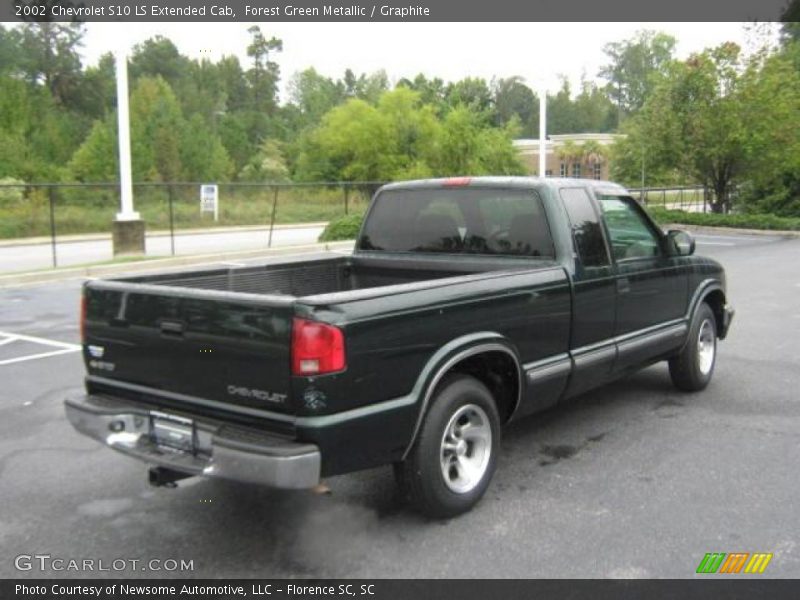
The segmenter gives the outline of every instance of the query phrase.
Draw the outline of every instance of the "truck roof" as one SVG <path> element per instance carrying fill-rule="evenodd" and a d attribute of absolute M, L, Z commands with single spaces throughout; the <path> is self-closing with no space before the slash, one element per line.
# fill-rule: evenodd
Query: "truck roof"
<path fill-rule="evenodd" d="M 497 187 L 530 188 L 574 186 L 578 184 L 596 189 L 603 189 L 616 192 L 628 193 L 626 189 L 619 184 L 607 181 L 590 179 L 520 176 L 479 176 L 477 177 L 458 177 L 423 179 L 390 183 L 382 186 L 383 190 L 419 189 L 449 187 Z"/>

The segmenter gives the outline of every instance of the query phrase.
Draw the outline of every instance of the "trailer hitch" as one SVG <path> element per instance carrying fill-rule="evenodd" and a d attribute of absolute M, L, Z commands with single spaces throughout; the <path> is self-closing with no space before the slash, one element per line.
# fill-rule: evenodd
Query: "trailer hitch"
<path fill-rule="evenodd" d="M 192 477 L 192 474 L 163 467 L 151 467 L 148 471 L 148 480 L 150 485 L 156 487 L 177 488 L 177 481 L 191 477 Z"/>

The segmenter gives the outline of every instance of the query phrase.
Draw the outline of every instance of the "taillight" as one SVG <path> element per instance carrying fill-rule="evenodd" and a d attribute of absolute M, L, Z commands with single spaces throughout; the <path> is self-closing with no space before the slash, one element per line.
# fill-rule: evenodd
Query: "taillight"
<path fill-rule="evenodd" d="M 79 328 L 81 344 L 85 342 L 86 315 L 87 311 L 87 305 L 86 294 L 81 294 L 80 307 Z"/>
<path fill-rule="evenodd" d="M 334 326 L 298 318 L 294 318 L 292 334 L 292 371 L 294 375 L 303 376 L 316 375 L 340 371 L 346 368 L 344 337 L 342 330 Z"/>
<path fill-rule="evenodd" d="M 445 187 L 455 187 L 468 186 L 471 182 L 472 177 L 454 177 L 445 179 L 442 185 Z"/>

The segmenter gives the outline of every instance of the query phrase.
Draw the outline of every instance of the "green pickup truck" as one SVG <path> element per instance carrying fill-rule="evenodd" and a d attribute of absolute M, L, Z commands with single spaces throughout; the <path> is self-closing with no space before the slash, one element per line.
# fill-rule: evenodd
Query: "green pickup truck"
<path fill-rule="evenodd" d="M 66 399 L 67 417 L 78 431 L 150 465 L 151 483 L 164 486 L 191 475 L 219 477 L 283 488 L 312 488 L 325 477 L 391 464 L 400 483 L 417 509 L 436 517 L 452 516 L 472 508 L 484 494 L 497 467 L 502 425 L 545 409 L 652 363 L 666 360 L 675 386 L 697 392 L 710 383 L 717 354 L 717 341 L 725 337 L 733 314 L 726 296 L 724 271 L 716 261 L 695 256 L 692 237 L 683 231 L 662 232 L 623 187 L 608 182 L 547 178 L 457 178 L 396 183 L 382 187 L 373 198 L 351 256 L 336 254 L 260 265 L 91 281 L 83 285 L 82 328 L 86 394 Z"/>

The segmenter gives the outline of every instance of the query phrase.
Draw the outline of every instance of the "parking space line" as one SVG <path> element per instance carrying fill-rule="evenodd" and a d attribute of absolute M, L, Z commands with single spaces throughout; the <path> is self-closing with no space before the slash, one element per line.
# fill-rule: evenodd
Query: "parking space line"
<path fill-rule="evenodd" d="M 81 351 L 81 345 L 74 344 L 27 335 L 0 331 L 0 347 L 15 341 L 24 341 L 56 348 L 58 349 L 36 353 L 3 360 L 0 360 L 0 366 L 55 356 L 70 353 Z"/>
<path fill-rule="evenodd" d="M 0 366 L 32 360 L 50 357 L 79 351 L 80 347 L 76 348 L 64 348 L 48 352 L 14 358 L 0 361 Z"/>
<path fill-rule="evenodd" d="M 8 338 L 10 341 L 17 340 L 21 340 L 64 349 L 68 349 L 71 351 L 76 351 L 81 349 L 81 345 L 74 344 L 32 336 L 22 334 L 0 331 L 0 336 Z M 5 339 L 2 343 L 8 343 Z"/>
<path fill-rule="evenodd" d="M 694 237 L 697 239 L 699 238 L 722 239 L 738 240 L 747 241 L 759 241 L 761 236 L 757 235 L 750 236 L 732 235 L 722 235 L 702 234 L 698 234 Z M 771 241 L 775 241 L 774 238 L 766 237 Z"/>

